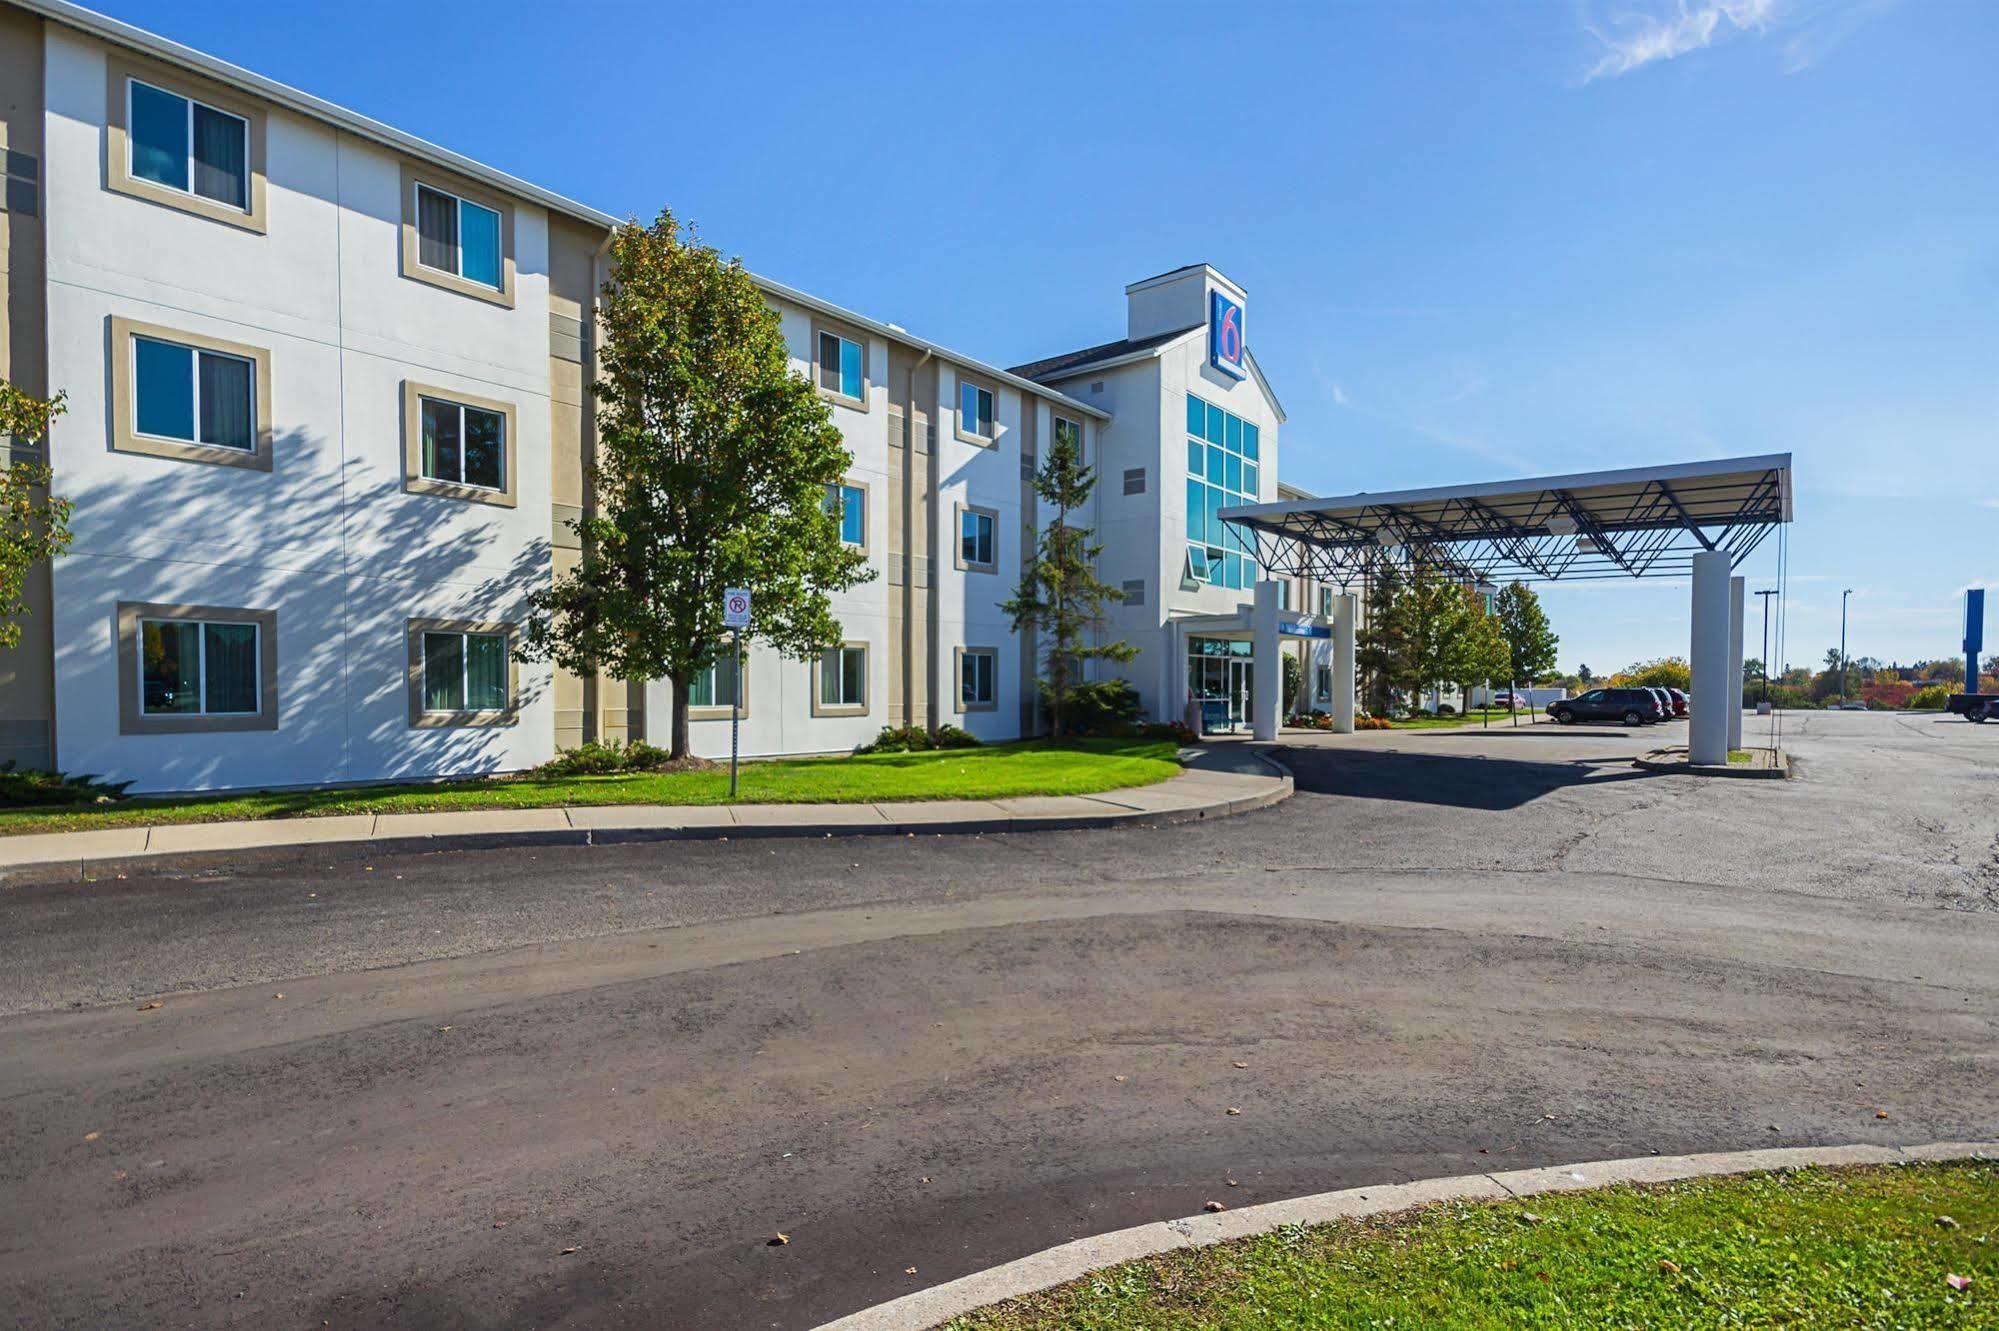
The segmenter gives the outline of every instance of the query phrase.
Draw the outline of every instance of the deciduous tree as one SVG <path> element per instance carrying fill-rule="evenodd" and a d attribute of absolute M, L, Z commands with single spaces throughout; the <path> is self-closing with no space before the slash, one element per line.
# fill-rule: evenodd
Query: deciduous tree
<path fill-rule="evenodd" d="M 27 575 L 36 565 L 60 556 L 70 544 L 70 502 L 50 493 L 51 474 L 47 465 L 18 458 L 0 469 L 0 649 L 18 646 L 22 633 L 20 619 L 29 610 L 25 593 Z M 46 400 L 35 397 L 0 379 L 0 434 L 21 447 L 41 444 L 54 420 L 65 411 L 63 393 Z"/>
<path fill-rule="evenodd" d="M 809 381 L 792 372 L 778 317 L 739 261 L 725 260 L 664 209 L 651 224 L 622 224 L 610 240 L 611 275 L 601 290 L 599 376 L 593 387 L 598 435 L 597 461 L 590 474 L 595 513 L 569 522 L 584 546 L 579 565 L 536 594 L 523 654 L 581 673 L 602 670 L 628 683 L 664 677 L 672 682 L 670 754 L 687 756 L 689 684 L 723 650 L 722 595 L 727 587 L 750 590 L 756 617 L 747 637 L 800 660 L 833 646 L 842 638 L 829 596 L 873 577 L 861 552 L 843 545 L 826 490 L 841 481 L 851 459 L 828 408 Z"/>
<path fill-rule="evenodd" d="M 1555 671 L 1559 638 L 1553 631 L 1536 592 L 1522 582 L 1515 580 L 1499 591 L 1494 601 L 1494 612 L 1508 652 L 1508 665 L 1502 676 L 1509 681 L 1531 685 Z"/>

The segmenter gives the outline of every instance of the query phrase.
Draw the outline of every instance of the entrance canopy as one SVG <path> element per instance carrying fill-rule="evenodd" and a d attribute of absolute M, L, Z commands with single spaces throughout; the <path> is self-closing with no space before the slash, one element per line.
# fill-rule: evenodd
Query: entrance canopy
<path fill-rule="evenodd" d="M 1383 562 L 1427 564 L 1466 582 L 1545 581 L 1689 574 L 1697 554 L 1724 553 L 1733 567 L 1793 515 L 1789 453 L 1692 463 L 1224 508 L 1219 516 L 1255 542 L 1258 561 L 1266 571 L 1352 586 Z"/>

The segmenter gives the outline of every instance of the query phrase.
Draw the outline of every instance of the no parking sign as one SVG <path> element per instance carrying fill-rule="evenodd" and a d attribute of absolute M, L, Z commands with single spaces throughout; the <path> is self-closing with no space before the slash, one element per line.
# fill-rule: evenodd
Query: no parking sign
<path fill-rule="evenodd" d="M 725 589 L 723 610 L 725 627 L 741 629 L 749 626 L 751 621 L 751 593 L 745 589 Z"/>

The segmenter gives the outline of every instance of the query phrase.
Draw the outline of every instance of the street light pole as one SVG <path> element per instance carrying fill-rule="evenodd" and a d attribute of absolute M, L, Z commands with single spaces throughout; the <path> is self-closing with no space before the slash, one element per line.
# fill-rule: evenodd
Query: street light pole
<path fill-rule="evenodd" d="M 1843 589 L 1842 594 L 1840 664 L 1840 701 L 1843 705 L 1847 699 L 1847 691 L 1849 680 L 1849 660 L 1847 652 L 1847 601 L 1854 589 Z"/>
<path fill-rule="evenodd" d="M 1777 589 L 1758 590 L 1755 594 L 1762 598 L 1763 616 L 1763 646 L 1760 662 L 1762 677 L 1762 701 L 1767 705 L 1769 700 L 1768 695 L 1769 674 L 1768 665 L 1769 641 L 1769 619 L 1770 597 L 1778 594 Z"/>

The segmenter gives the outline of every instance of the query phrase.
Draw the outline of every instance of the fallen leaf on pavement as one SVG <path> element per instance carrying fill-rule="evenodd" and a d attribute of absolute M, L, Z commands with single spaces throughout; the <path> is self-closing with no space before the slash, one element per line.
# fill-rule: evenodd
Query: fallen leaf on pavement
<path fill-rule="evenodd" d="M 772 1238 L 767 1241 L 767 1246 L 782 1246 L 787 1245 L 791 1242 L 789 1234 L 781 1232 L 776 1232 Z"/>
<path fill-rule="evenodd" d="M 1113 1081 L 1121 1083 L 1127 1080 L 1126 1075 L 1118 1074 L 1113 1076 Z"/>
<path fill-rule="evenodd" d="M 83 1141 L 90 1142 L 98 1140 L 101 1135 L 101 1131 L 92 1131 L 84 1134 Z"/>
<path fill-rule="evenodd" d="M 905 1268 L 905 1273 L 909 1275 L 913 1275 L 917 1274 L 918 1269 L 915 1265 Z"/>
<path fill-rule="evenodd" d="M 142 1011 L 146 1011 L 159 1009 L 163 1007 L 163 1002 L 156 1000 L 140 1004 L 136 1010 Z"/>
<path fill-rule="evenodd" d="M 1226 1180 L 1226 1186 L 1231 1187 L 1239 1187 L 1240 1185 L 1238 1181 L 1232 1178 Z"/>
<path fill-rule="evenodd" d="M 1231 1065 L 1237 1069 L 1246 1069 L 1247 1063 L 1243 1061 L 1236 1061 Z"/>
<path fill-rule="evenodd" d="M 559 1255 L 570 1255 L 579 1251 L 578 1246 L 569 1246 L 561 1249 Z"/>
<path fill-rule="evenodd" d="M 281 1000 L 285 998 L 285 994 L 281 992 L 275 992 L 273 998 Z"/>
<path fill-rule="evenodd" d="M 1204 1210 L 1211 1213 L 1224 1211 L 1227 1209 L 1226 1205 L 1218 1201 L 1210 1200 L 1204 1204 Z"/>
<path fill-rule="evenodd" d="M 1875 1118 L 1879 1120 L 1884 1120 L 1890 1117 L 1887 1111 L 1883 1110 L 1876 1110 Z"/>
<path fill-rule="evenodd" d="M 931 1176 L 921 1176 L 919 1182 L 923 1184 L 930 1184 L 932 1180 Z"/>

